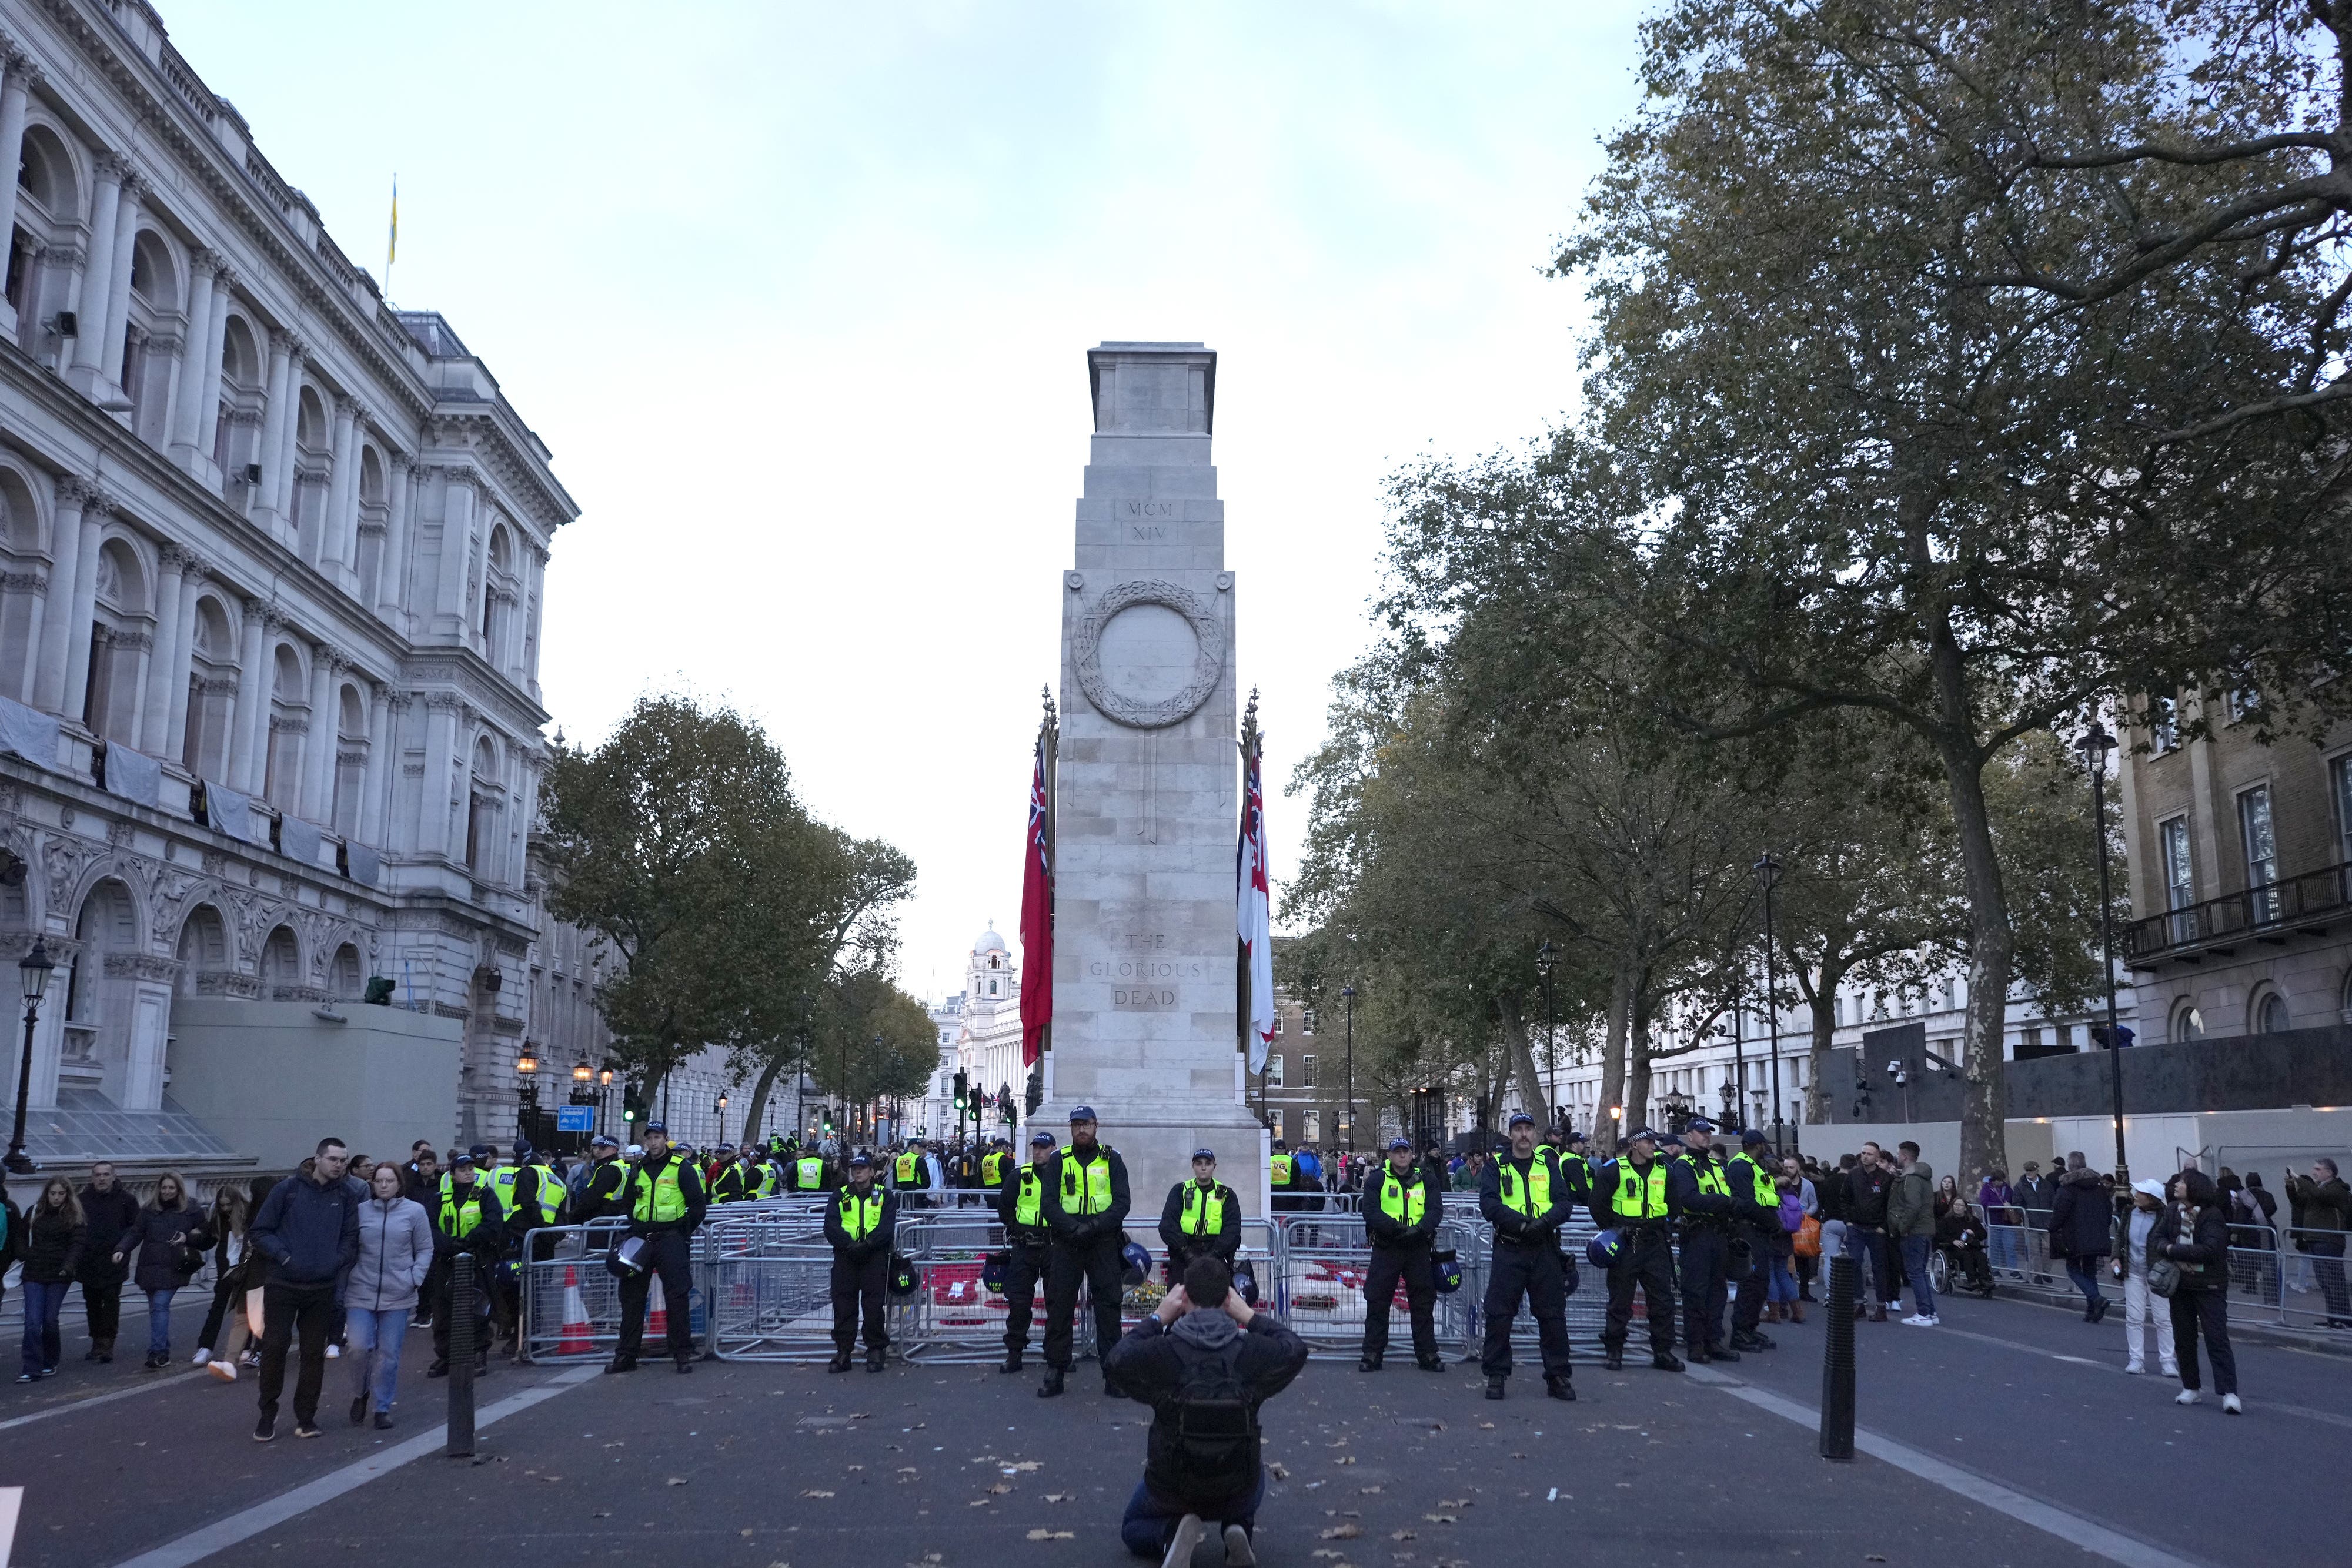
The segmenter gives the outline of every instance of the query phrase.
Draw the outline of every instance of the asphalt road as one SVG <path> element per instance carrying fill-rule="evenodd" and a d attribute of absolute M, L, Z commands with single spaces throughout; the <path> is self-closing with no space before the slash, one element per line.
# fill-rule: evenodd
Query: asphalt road
<path fill-rule="evenodd" d="M 1502 1404 L 1482 1400 L 1475 1371 L 1358 1373 L 1344 1363 L 1318 1363 L 1266 1412 L 1267 1456 L 1279 1469 L 1259 1523 L 1262 1560 L 1312 1568 L 1453 1568 L 1571 1552 L 1615 1563 L 1874 1563 L 1962 1567 L 2124 1561 L 2152 1568 L 2336 1559 L 2341 1517 L 2316 1479 L 2352 1427 L 2352 1362 L 2284 1349 L 2241 1347 L 2247 1416 L 2171 1406 L 2172 1384 L 2120 1375 L 2122 1329 L 2021 1303 L 1954 1301 L 1941 1331 L 1864 1324 L 1858 1334 L 1864 1445 L 1889 1454 L 1838 1467 L 1818 1459 L 1807 1416 L 1820 1393 L 1820 1325 L 1775 1329 L 1782 1348 L 1699 1376 L 1584 1369 L 1574 1406 L 1548 1401 L 1524 1372 Z M 1106 1400 L 1089 1366 L 1061 1402 L 1036 1401 L 1034 1380 L 976 1367 L 903 1367 L 831 1377 L 817 1367 L 706 1363 L 683 1378 L 656 1362 L 631 1376 L 503 1365 L 480 1386 L 487 1425 L 473 1461 L 442 1458 L 436 1435 L 445 1384 L 424 1381 L 425 1335 L 410 1335 L 396 1432 L 348 1427 L 348 1386 L 331 1363 L 322 1438 L 253 1443 L 253 1384 L 79 1364 L 1 1414 L 0 1455 L 0 1482 L 27 1488 L 15 1563 L 30 1565 L 351 1561 L 462 1550 L 470 1559 L 586 1563 L 648 1553 L 711 1568 L 843 1560 L 940 1568 L 989 1561 L 1115 1563 L 1118 1517 L 1139 1471 L 1147 1410 Z"/>

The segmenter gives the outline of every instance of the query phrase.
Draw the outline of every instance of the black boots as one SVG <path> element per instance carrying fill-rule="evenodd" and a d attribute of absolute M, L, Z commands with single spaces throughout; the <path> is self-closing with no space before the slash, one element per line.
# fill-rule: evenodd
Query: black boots
<path fill-rule="evenodd" d="M 1622 1370 L 1623 1366 L 1622 1346 L 1615 1344 L 1604 1345 L 1604 1369 L 1612 1371 Z"/>
<path fill-rule="evenodd" d="M 1444 1373 L 1444 1367 L 1442 1358 L 1435 1356 L 1416 1359 L 1416 1365 L 1419 1370 L 1428 1373 Z"/>
<path fill-rule="evenodd" d="M 1546 1378 L 1546 1390 L 1549 1397 L 1567 1402 L 1574 1402 L 1576 1397 L 1571 1380 L 1567 1376 Z"/>
<path fill-rule="evenodd" d="M 1487 1379 L 1485 1394 L 1486 1399 L 1498 1401 L 1505 1398 L 1506 1378 L 1499 1376 L 1491 1376 Z"/>
<path fill-rule="evenodd" d="M 850 1371 L 854 1364 L 854 1355 L 850 1350 L 837 1350 L 827 1364 L 827 1372 L 834 1374 L 842 1374 Z"/>
<path fill-rule="evenodd" d="M 881 1374 L 885 1369 L 885 1351 L 869 1348 L 866 1360 L 866 1371 L 870 1374 Z"/>
<path fill-rule="evenodd" d="M 1017 1374 L 1023 1370 L 1023 1351 L 1018 1348 L 1008 1349 L 1004 1361 L 999 1369 L 1002 1374 Z"/>
<path fill-rule="evenodd" d="M 1060 1396 L 1065 1391 L 1065 1369 L 1055 1366 L 1048 1366 L 1044 1381 L 1038 1390 L 1038 1397 L 1046 1398 Z"/>
<path fill-rule="evenodd" d="M 1657 1352 L 1653 1354 L 1653 1367 L 1660 1371 L 1678 1373 L 1685 1370 L 1685 1363 L 1670 1352 Z"/>
<path fill-rule="evenodd" d="M 607 1375 L 630 1373 L 637 1370 L 637 1361 L 635 1355 L 624 1353 L 617 1353 L 604 1369 Z M 428 1372 L 428 1375 L 436 1376 L 446 1375 L 446 1361 L 437 1361 Z"/>
<path fill-rule="evenodd" d="M 1366 1373 L 1379 1372 L 1381 1368 L 1382 1357 L 1378 1354 L 1361 1354 L 1359 1361 L 1359 1371 Z"/>

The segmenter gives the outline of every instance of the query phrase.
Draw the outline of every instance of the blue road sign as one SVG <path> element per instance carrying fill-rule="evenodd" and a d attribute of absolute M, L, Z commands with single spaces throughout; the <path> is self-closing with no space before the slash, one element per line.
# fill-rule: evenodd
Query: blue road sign
<path fill-rule="evenodd" d="M 556 1117 L 557 1131 L 563 1133 L 587 1133 L 594 1131 L 594 1108 L 590 1106 L 567 1106 L 557 1107 Z"/>

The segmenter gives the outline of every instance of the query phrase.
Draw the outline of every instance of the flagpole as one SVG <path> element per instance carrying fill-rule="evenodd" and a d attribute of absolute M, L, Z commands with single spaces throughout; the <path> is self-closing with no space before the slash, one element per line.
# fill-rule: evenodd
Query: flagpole
<path fill-rule="evenodd" d="M 397 222 L 397 175 L 395 172 L 393 177 L 390 219 L 387 236 L 387 254 L 384 281 L 384 298 L 388 307 L 392 301 L 391 287 L 393 269 L 396 256 Z"/>

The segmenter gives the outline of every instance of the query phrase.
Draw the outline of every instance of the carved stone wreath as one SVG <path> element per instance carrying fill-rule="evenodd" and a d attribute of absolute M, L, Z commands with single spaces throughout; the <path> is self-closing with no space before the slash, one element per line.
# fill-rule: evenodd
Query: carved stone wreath
<path fill-rule="evenodd" d="M 1214 612 L 1186 588 L 1160 580 L 1134 580 L 1115 584 L 1097 600 L 1074 632 L 1074 650 L 1080 685 L 1091 705 L 1113 720 L 1134 728 L 1160 728 L 1177 724 L 1196 711 L 1214 690 L 1224 667 L 1223 627 Z M 1099 640 L 1108 622 L 1125 609 L 1148 604 L 1163 606 L 1183 616 L 1195 634 L 1196 653 L 1192 681 L 1175 695 L 1151 704 L 1134 701 L 1111 689 L 1101 669 Z"/>

